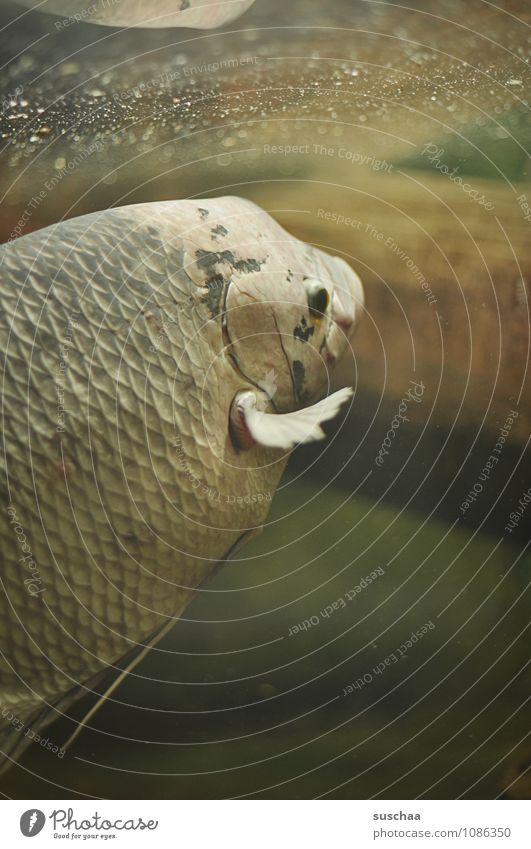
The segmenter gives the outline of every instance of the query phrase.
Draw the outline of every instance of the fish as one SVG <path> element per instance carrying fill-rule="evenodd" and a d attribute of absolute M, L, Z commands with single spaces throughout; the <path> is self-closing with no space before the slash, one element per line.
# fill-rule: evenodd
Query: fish
<path fill-rule="evenodd" d="M 203 200 L 172 200 L 112 208 L 70 219 L 13 240 L 0 247 L 0 345 L 2 368 L 1 408 L 3 433 L 0 524 L 1 584 L 0 744 L 6 769 L 43 727 L 93 686 L 108 668 L 119 672 L 121 658 L 140 657 L 176 622 L 203 583 L 262 527 L 293 445 L 324 438 L 322 423 L 334 417 L 353 395 L 348 386 L 326 397 L 332 369 L 343 353 L 352 355 L 351 340 L 363 310 L 364 296 L 360 279 L 345 261 L 292 237 L 263 209 L 237 196 Z"/>
<path fill-rule="evenodd" d="M 422 362 L 424 383 L 438 391 L 429 426 L 451 431 L 458 408 L 461 424 L 497 442 L 498 416 L 483 416 L 484 398 L 492 396 L 493 409 L 514 409 L 515 400 L 531 392 L 531 373 L 526 368 L 531 288 L 531 258 L 528 248 L 529 215 L 528 158 L 521 152 L 529 147 L 530 67 L 521 58 L 528 55 L 531 4 L 519 4 L 517 17 L 499 6 L 455 0 L 423 0 L 422 10 L 359 0 L 336 0 L 331 4 L 298 0 L 263 0 L 245 14 L 246 32 L 224 32 L 222 38 L 188 38 L 173 47 L 174 33 L 162 30 L 113 32 L 98 40 L 84 26 L 70 27 L 67 38 L 49 26 L 46 16 L 31 15 L 31 48 L 27 17 L 12 22 L 13 5 L 0 10 L 3 53 L 9 58 L 0 113 L 0 135 L 5 140 L 0 159 L 0 238 L 46 226 L 59 218 L 121 203 L 124 197 L 142 201 L 204 193 L 205 173 L 208 185 L 235 185 L 258 205 L 279 210 L 278 219 L 303 241 L 325 241 L 342 255 L 351 254 L 369 282 L 367 306 L 379 331 L 371 334 L 368 321 L 357 340 L 359 384 L 382 417 L 392 419 L 416 362 Z M 531 415 L 522 405 L 510 437 L 524 445 L 531 429 Z M 500 372 L 492 367 L 492 340 L 498 337 L 501 323 Z M 439 324 L 444 330 L 445 378 L 440 376 Z M 405 310 L 412 336 L 396 332 Z M 357 379 L 344 362 L 343 382 Z M 425 405 L 419 405 L 417 424 L 424 423 Z M 490 211 L 471 197 L 488 199 Z M 451 245 L 451 250 L 433 250 L 434 245 Z M 379 407 L 383 385 L 386 410 Z M 482 246 L 479 262 L 472 245 Z"/>
<path fill-rule="evenodd" d="M 96 0 L 87 6 L 86 0 L 15 0 L 19 4 L 36 11 L 65 16 L 66 20 L 73 22 L 83 22 L 107 26 L 156 28 L 161 27 L 179 27 L 203 29 L 212 29 L 230 22 L 240 16 L 253 4 L 254 0 Z"/>

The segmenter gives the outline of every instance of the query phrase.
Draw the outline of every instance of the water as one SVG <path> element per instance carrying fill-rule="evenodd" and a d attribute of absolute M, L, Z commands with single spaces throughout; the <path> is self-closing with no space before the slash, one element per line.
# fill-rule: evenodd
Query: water
<path fill-rule="evenodd" d="M 85 731 L 58 769 L 35 747 L 22 763 L 72 791 L 111 797 L 125 769 L 130 796 L 194 797 L 225 796 L 305 797 L 323 794 L 353 798 L 376 794 L 390 799 L 408 796 L 486 798 L 502 792 L 515 742 L 526 733 L 527 719 L 523 705 L 529 681 L 524 670 L 527 656 L 525 588 L 530 563 L 512 542 L 394 508 L 339 490 L 287 481 L 275 502 L 268 531 L 245 551 L 246 559 L 226 567 L 188 611 L 186 618 L 134 673 L 96 717 L 96 731 Z M 52 725 L 49 739 L 64 740 L 71 730 L 69 722 Z M 35 780 L 21 773 L 14 784 L 18 795 L 35 786 Z M 39 792 L 57 794 L 57 787 L 39 784 Z"/>
<path fill-rule="evenodd" d="M 262 3 L 258 2 L 229 32 L 201 35 L 181 31 L 120 33 L 76 25 L 65 43 L 49 19 L 34 15 L 4 38 L 8 93 L 23 88 L 2 110 L 1 233 L 6 240 L 34 197 L 24 232 L 65 217 L 117 204 L 175 197 L 239 194 L 257 201 L 293 233 L 351 261 L 366 285 L 367 312 L 352 354 L 341 363 L 336 382 L 355 386 L 355 403 L 347 418 L 330 429 L 330 442 L 296 451 L 263 534 L 207 586 L 175 629 L 116 691 L 62 761 L 33 746 L 0 786 L 9 796 L 120 795 L 123 781 L 131 798 L 240 796 L 428 798 L 530 796 L 523 774 L 529 762 L 527 700 L 529 692 L 528 643 L 529 509 L 510 527 L 511 515 L 531 485 L 529 461 L 529 227 L 523 198 L 529 199 L 529 31 L 517 20 L 476 2 L 414 3 L 408 12 L 392 5 L 351 2 Z M 62 744 L 74 727 L 68 719 L 50 726 L 49 738 Z M 14 58 L 47 31 L 47 39 Z"/>

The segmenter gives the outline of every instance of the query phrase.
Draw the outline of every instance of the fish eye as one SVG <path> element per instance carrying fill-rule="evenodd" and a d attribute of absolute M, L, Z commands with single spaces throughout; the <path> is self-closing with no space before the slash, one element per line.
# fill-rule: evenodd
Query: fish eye
<path fill-rule="evenodd" d="M 314 318 L 319 319 L 323 317 L 330 303 L 330 296 L 328 290 L 322 286 L 319 282 L 316 281 L 307 286 L 307 297 L 310 314 Z"/>

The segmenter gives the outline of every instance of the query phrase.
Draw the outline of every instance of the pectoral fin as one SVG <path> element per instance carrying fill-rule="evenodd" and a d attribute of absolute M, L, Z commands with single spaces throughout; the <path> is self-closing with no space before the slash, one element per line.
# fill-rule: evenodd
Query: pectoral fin
<path fill-rule="evenodd" d="M 313 405 L 290 413 L 278 414 L 262 412 L 256 409 L 257 395 L 253 392 L 245 392 L 236 397 L 231 415 L 231 429 L 234 441 L 240 449 L 248 448 L 255 444 L 273 448 L 288 450 L 299 444 L 322 440 L 326 436 L 320 424 L 335 417 L 343 404 L 353 396 L 353 389 L 345 388 L 336 392 Z"/>

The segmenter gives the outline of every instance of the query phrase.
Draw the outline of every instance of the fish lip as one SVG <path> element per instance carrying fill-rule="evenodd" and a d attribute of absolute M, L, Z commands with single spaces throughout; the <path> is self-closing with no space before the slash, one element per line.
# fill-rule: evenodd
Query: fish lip
<path fill-rule="evenodd" d="M 328 365 L 333 366 L 341 356 L 348 348 L 356 326 L 356 318 L 353 310 L 351 315 L 346 315 L 342 312 L 339 317 L 333 315 L 326 335 L 324 350 L 326 361 Z"/>
<path fill-rule="evenodd" d="M 325 346 L 327 363 L 334 364 L 349 346 L 352 337 L 356 329 L 364 303 L 364 295 L 363 286 L 360 279 L 354 270 L 344 260 L 339 257 L 332 256 L 333 274 L 334 284 L 330 325 L 327 332 Z"/>
<path fill-rule="evenodd" d="M 354 323 L 354 318 L 342 318 L 340 319 L 334 319 L 335 324 L 341 329 L 345 331 L 345 332 L 350 331 Z"/>

